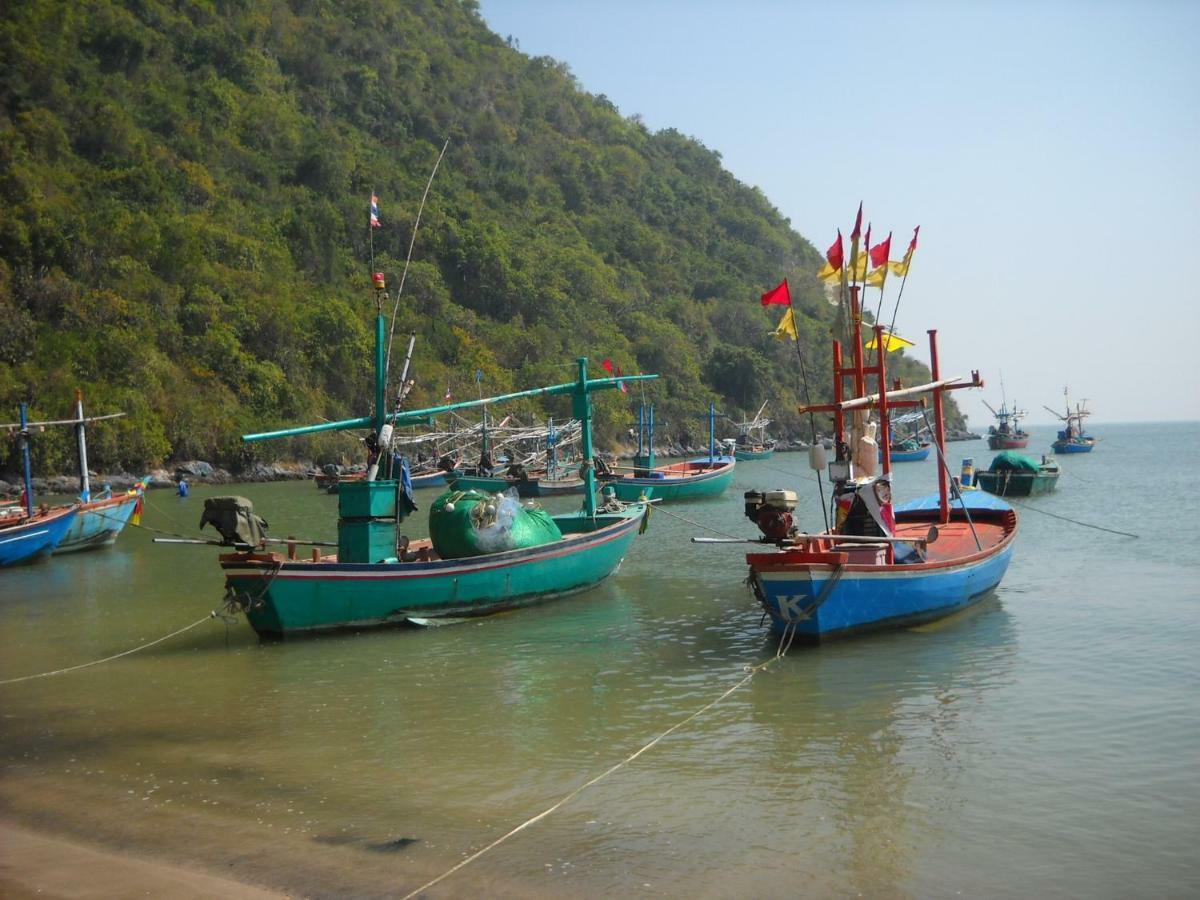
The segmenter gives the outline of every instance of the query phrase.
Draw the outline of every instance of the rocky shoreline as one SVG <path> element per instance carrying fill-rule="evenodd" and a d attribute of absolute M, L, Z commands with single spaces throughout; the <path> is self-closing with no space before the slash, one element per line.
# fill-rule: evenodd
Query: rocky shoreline
<path fill-rule="evenodd" d="M 320 469 L 310 461 L 303 461 L 256 464 L 236 474 L 201 460 L 181 461 L 170 468 L 158 468 L 146 473 L 150 489 L 174 488 L 180 476 L 195 484 L 210 484 L 215 485 L 311 479 Z M 35 496 L 76 494 L 80 481 L 76 474 L 32 478 Z M 99 491 L 106 483 L 115 491 L 129 490 L 143 477 L 128 473 L 90 474 L 93 491 Z M 697 457 L 708 453 L 707 444 L 700 446 L 668 445 L 655 449 L 656 455 L 665 458 Z M 776 443 L 776 452 L 796 452 L 808 450 L 809 444 L 801 440 L 780 439 Z M 0 480 L 0 497 L 18 497 L 21 490 L 20 480 Z M 974 440 L 981 436 L 968 432 L 947 433 L 947 441 Z M 632 447 L 623 447 L 607 456 L 620 460 L 632 459 L 634 452 Z"/>

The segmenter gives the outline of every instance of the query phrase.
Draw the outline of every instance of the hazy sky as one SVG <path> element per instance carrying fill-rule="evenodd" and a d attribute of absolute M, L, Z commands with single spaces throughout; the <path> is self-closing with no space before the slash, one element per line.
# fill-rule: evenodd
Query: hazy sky
<path fill-rule="evenodd" d="M 980 399 L 999 405 L 1001 373 L 1008 398 L 1031 412 L 1029 423 L 1053 421 L 1042 405 L 1061 407 L 1064 384 L 1095 411 L 1091 424 L 1200 418 L 1200 1 L 827 3 L 709 0 L 481 0 L 481 12 L 494 32 L 517 40 L 523 53 L 563 60 L 587 92 L 606 95 L 625 116 L 640 115 L 649 129 L 675 128 L 718 152 L 735 178 L 760 188 L 802 235 L 824 252 L 840 227 L 848 235 L 860 199 L 876 237 L 893 230 L 897 259 L 917 224 L 922 235 L 897 319 L 896 332 L 924 342 L 925 328 L 938 327 L 943 375 L 981 371 L 988 387 L 955 395 L 977 431 L 992 421 Z M 885 296 L 885 313 L 895 298 L 894 285 Z"/>

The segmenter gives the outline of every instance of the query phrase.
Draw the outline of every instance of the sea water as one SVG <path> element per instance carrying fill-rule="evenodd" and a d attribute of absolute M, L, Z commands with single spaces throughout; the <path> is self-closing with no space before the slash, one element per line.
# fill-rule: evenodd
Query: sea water
<path fill-rule="evenodd" d="M 534 608 L 453 625 L 261 643 L 245 621 L 204 618 L 221 604 L 223 580 L 213 547 L 153 544 L 154 535 L 194 536 L 205 496 L 236 492 L 252 499 L 274 535 L 336 540 L 336 500 L 305 482 L 194 489 L 189 499 L 152 491 L 141 529 L 128 529 L 114 547 L 0 572 L 0 681 L 106 658 L 199 622 L 173 639 L 99 665 L 0 687 L 0 816 L 43 831 L 314 897 L 403 896 L 555 804 L 697 711 L 710 707 L 648 750 L 432 888 L 428 896 L 710 897 L 879 896 L 1093 897 L 1196 896 L 1200 891 L 1200 701 L 1200 546 L 1194 527 L 1199 424 L 1096 426 L 1094 453 L 1064 457 L 1057 493 L 1023 500 L 1013 563 L 994 596 L 937 625 L 794 650 L 709 707 L 777 650 L 745 585 L 744 545 L 691 544 L 691 536 L 755 536 L 742 511 L 742 491 L 786 487 L 801 491 L 801 525 L 821 527 L 821 497 L 804 453 L 738 463 L 733 486 L 720 498 L 660 507 L 616 575 L 594 590 Z M 900 500 L 934 491 L 935 459 L 895 466 L 895 493 Z M 993 454 L 979 441 L 948 445 L 951 470 L 967 455 L 983 469 Z M 407 531 L 418 537 L 436 489 L 421 492 Z M 1054 429 L 1033 427 L 1029 453 L 1048 452 Z M 570 497 L 547 501 L 556 512 L 578 504 Z M 1137 535 L 1133 538 L 1081 526 L 1076 521 Z"/>

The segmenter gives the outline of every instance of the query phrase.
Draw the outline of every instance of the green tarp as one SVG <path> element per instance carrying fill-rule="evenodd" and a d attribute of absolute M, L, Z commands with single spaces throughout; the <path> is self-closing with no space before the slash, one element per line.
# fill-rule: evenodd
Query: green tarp
<path fill-rule="evenodd" d="M 1035 473 L 1039 471 L 1040 463 L 1028 456 L 1010 451 L 1003 451 L 993 459 L 989 471 L 996 472 L 1008 471 L 1013 472 L 1026 472 Z"/>
<path fill-rule="evenodd" d="M 492 494 L 482 491 L 448 491 L 436 500 L 430 508 L 429 523 L 430 536 L 435 550 L 443 559 L 457 559 L 537 546 L 561 539 L 562 533 L 551 516 L 541 507 L 524 505 L 512 490 L 506 494 Z"/>

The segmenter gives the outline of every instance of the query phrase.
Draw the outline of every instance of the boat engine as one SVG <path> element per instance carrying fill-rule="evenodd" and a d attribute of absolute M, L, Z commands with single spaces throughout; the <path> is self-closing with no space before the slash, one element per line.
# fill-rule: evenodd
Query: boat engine
<path fill-rule="evenodd" d="M 796 492 L 788 490 L 759 491 L 753 490 L 744 493 L 744 511 L 747 518 L 754 522 L 767 540 L 775 541 L 787 539 L 794 531 L 792 514 L 798 503 L 798 496 Z"/>

